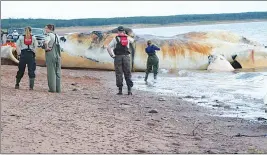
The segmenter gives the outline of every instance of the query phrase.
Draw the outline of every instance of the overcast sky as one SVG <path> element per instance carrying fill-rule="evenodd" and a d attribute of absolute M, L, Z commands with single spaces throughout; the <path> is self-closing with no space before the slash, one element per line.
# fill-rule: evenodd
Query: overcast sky
<path fill-rule="evenodd" d="M 102 18 L 121 17 L 144 16 L 164 16 L 168 15 L 189 14 L 198 14 L 221 13 L 231 13 L 246 12 L 263 11 L 267 11 L 267 1 L 1 1 L 1 19 L 12 18 L 39 18 L 62 19 L 92 18 Z"/>

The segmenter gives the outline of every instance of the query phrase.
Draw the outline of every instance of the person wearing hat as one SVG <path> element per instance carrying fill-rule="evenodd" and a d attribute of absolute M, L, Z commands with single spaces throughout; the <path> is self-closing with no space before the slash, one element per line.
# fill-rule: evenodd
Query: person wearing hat
<path fill-rule="evenodd" d="M 118 91 L 117 95 L 122 95 L 123 79 L 123 73 L 125 78 L 125 79 L 128 89 L 128 95 L 132 95 L 131 87 L 132 88 L 133 87 L 133 83 L 131 79 L 131 62 L 129 54 L 130 54 L 129 45 L 134 42 L 134 39 L 129 36 L 125 34 L 125 31 L 123 27 L 119 25 L 118 30 L 118 34 L 109 44 L 107 49 L 109 54 L 113 59 L 114 57 L 114 63 L 116 78 L 116 85 L 119 89 L 119 93 Z"/>
<path fill-rule="evenodd" d="M 19 32 L 18 34 L 17 30 L 14 30 L 12 34 L 13 42 L 16 42 L 17 41 L 19 37 Z"/>
<path fill-rule="evenodd" d="M 152 43 L 149 39 L 147 42 L 147 46 L 145 50 L 148 55 L 147 62 L 147 67 L 144 81 L 147 82 L 148 76 L 149 74 L 152 70 L 153 67 L 154 78 L 155 80 L 157 79 L 158 69 L 159 60 L 156 54 L 156 50 L 160 50 L 160 48 L 153 44 Z"/>

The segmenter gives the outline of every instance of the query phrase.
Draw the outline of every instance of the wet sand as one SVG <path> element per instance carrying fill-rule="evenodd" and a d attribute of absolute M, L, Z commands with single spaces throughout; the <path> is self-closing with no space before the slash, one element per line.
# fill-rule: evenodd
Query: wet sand
<path fill-rule="evenodd" d="M 238 118 L 226 118 L 210 116 L 213 112 L 189 102 L 186 102 L 176 97 L 160 96 L 156 94 L 134 90 L 132 96 L 126 96 L 126 86 L 123 91 L 125 95 L 119 96 L 115 95 L 117 91 L 115 84 L 115 73 L 107 71 L 77 70 L 62 69 L 62 93 L 60 94 L 47 92 L 46 67 L 37 67 L 36 73 L 37 75 L 34 91 L 28 91 L 28 76 L 26 71 L 21 83 L 19 91 L 14 89 L 15 77 L 17 70 L 17 66 L 5 65 L 1 65 L 1 152 L 4 153 L 267 153 L 267 137 L 261 136 L 267 133 L 267 122 L 254 122 L 248 121 Z"/>

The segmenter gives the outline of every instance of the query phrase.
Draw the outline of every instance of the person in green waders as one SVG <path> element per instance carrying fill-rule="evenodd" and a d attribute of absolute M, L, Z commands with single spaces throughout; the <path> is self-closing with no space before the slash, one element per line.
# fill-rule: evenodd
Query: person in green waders
<path fill-rule="evenodd" d="M 18 71 L 16 76 L 16 80 L 15 89 L 19 89 L 19 84 L 24 74 L 26 66 L 26 64 L 28 68 L 29 84 L 30 90 L 33 90 L 35 77 L 36 64 L 35 59 L 35 53 L 38 46 L 38 43 L 36 37 L 32 36 L 30 27 L 26 27 L 25 30 L 25 35 L 21 35 L 16 42 L 16 49 L 17 53 L 20 57 L 18 67 Z"/>
<path fill-rule="evenodd" d="M 148 55 L 147 62 L 147 67 L 144 81 L 147 82 L 148 76 L 149 74 L 152 70 L 153 67 L 154 78 L 155 80 L 157 79 L 158 69 L 159 64 L 159 60 L 156 54 L 156 50 L 160 50 L 160 48 L 153 44 L 152 43 L 149 39 L 147 42 L 147 46 L 145 50 Z"/>
<path fill-rule="evenodd" d="M 133 83 L 131 78 L 131 59 L 129 55 L 131 54 L 129 49 L 130 43 L 134 43 L 134 39 L 126 34 L 125 30 L 124 30 L 123 26 L 119 26 L 118 29 L 118 33 L 116 37 L 110 42 L 107 49 L 109 54 L 114 60 L 114 66 L 116 78 L 116 85 L 119 89 L 119 93 L 118 91 L 117 95 L 122 95 L 123 79 L 123 75 L 124 75 L 128 90 L 128 95 L 132 95 L 131 87 L 132 88 L 133 87 Z"/>
<path fill-rule="evenodd" d="M 55 92 L 60 93 L 61 91 L 61 51 L 59 43 L 58 34 L 57 36 L 54 32 L 54 25 L 49 24 L 45 26 L 45 31 L 47 36 L 44 43 L 46 52 L 45 54 L 47 70 L 47 78 L 48 82 L 49 92 Z"/>

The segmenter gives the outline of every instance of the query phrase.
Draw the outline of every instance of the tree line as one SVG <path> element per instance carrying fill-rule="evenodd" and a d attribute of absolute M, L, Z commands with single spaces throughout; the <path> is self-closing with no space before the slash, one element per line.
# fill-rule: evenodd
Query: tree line
<path fill-rule="evenodd" d="M 235 13 L 213 14 L 201 14 L 183 15 L 161 16 L 156 16 L 148 17 L 144 16 L 134 17 L 129 17 L 107 18 L 99 18 L 77 19 L 66 20 L 58 19 L 30 19 L 32 18 L 26 19 L 11 19 L 13 18 L 5 19 L 1 19 L 1 28 L 6 29 L 12 27 L 23 27 L 27 26 L 36 27 L 44 27 L 44 25 L 51 23 L 58 27 L 82 26 L 98 26 L 118 24 L 158 24 L 162 25 L 178 23 L 197 22 L 227 21 L 246 20 L 267 20 L 267 12 L 246 12 L 244 13 Z"/>

